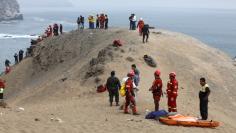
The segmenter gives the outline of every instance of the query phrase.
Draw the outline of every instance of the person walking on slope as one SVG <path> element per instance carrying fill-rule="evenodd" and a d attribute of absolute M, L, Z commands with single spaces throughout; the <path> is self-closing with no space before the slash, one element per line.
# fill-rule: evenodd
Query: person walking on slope
<path fill-rule="evenodd" d="M 168 105 L 168 111 L 171 112 L 177 112 L 177 107 L 176 102 L 178 87 L 178 81 L 176 79 L 176 74 L 175 72 L 171 72 L 169 75 L 169 79 L 171 80 L 167 83 L 167 89 Z"/>
<path fill-rule="evenodd" d="M 133 80 L 133 78 L 135 74 L 132 72 L 131 71 L 128 75 L 129 78 L 127 80 L 125 84 L 126 95 L 125 98 L 126 101 L 125 106 L 124 113 L 127 114 L 129 113 L 128 110 L 129 105 L 131 104 L 132 108 L 133 115 L 139 115 L 137 112 L 135 99 L 134 96 Z"/>
<path fill-rule="evenodd" d="M 145 40 L 147 44 L 149 37 L 149 32 L 150 34 L 149 29 L 149 25 L 147 24 L 145 24 L 142 29 L 143 39 L 143 43 L 145 43 Z"/>
<path fill-rule="evenodd" d="M 119 106 L 119 90 L 121 87 L 121 85 L 119 80 L 116 76 L 115 78 L 115 71 L 112 71 L 111 74 L 111 76 L 107 79 L 106 86 L 108 90 L 109 94 L 110 107 L 111 106 L 112 106 L 113 101 L 113 97 L 115 96 L 116 106 Z"/>
<path fill-rule="evenodd" d="M 155 111 L 159 111 L 159 102 L 162 95 L 163 97 L 162 86 L 162 81 L 160 77 L 161 72 L 159 71 L 161 70 L 156 70 L 154 74 L 155 80 L 153 82 L 152 87 L 148 90 L 151 91 L 152 91 L 153 95 L 154 102 L 155 106 Z"/>
<path fill-rule="evenodd" d="M 24 52 L 25 51 L 21 50 L 19 52 L 19 61 L 20 63 L 23 59 Z"/>
<path fill-rule="evenodd" d="M 207 120 L 208 116 L 208 98 L 210 94 L 210 90 L 208 84 L 206 82 L 205 78 L 200 78 L 200 82 L 201 88 L 199 92 L 200 106 L 200 112 L 202 119 L 203 120 Z"/>
<path fill-rule="evenodd" d="M 142 29 L 144 26 L 144 22 L 142 18 L 140 18 L 138 22 L 137 27 L 139 30 L 139 34 L 141 37 L 142 33 Z"/>

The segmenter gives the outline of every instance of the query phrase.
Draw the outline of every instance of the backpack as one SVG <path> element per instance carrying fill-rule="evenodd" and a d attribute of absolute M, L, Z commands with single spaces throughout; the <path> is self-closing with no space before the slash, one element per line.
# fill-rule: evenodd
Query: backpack
<path fill-rule="evenodd" d="M 122 84 L 121 88 L 120 88 L 119 92 L 122 98 L 123 97 L 127 94 L 126 93 L 125 84 Z"/>

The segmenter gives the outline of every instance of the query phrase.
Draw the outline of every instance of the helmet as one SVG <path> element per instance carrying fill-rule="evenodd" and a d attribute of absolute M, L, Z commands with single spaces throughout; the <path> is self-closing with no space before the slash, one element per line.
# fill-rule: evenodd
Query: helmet
<path fill-rule="evenodd" d="M 171 77 L 176 77 L 176 73 L 174 72 L 172 72 L 168 75 Z"/>
<path fill-rule="evenodd" d="M 161 72 L 159 69 L 155 71 L 154 74 L 155 75 L 160 76 Z"/>
<path fill-rule="evenodd" d="M 138 19 L 141 20 L 143 20 L 143 18 Z"/>
<path fill-rule="evenodd" d="M 135 75 L 134 71 L 132 71 L 128 73 L 128 77 L 133 77 Z"/>

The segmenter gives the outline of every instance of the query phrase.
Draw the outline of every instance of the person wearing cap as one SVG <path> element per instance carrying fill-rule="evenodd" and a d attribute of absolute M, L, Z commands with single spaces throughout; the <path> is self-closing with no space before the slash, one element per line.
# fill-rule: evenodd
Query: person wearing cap
<path fill-rule="evenodd" d="M 110 106 L 112 106 L 113 100 L 113 99 L 115 96 L 116 106 L 119 106 L 119 90 L 121 87 L 121 85 L 119 80 L 116 76 L 115 78 L 115 71 L 113 71 L 112 70 L 111 75 L 107 80 L 106 85 L 107 90 L 108 88 L 109 96 Z"/>
<path fill-rule="evenodd" d="M 177 112 L 177 107 L 176 102 L 178 87 L 178 81 L 176 79 L 176 74 L 175 72 L 171 72 L 169 75 L 170 82 L 169 80 L 167 84 L 167 88 L 166 92 L 167 90 L 168 104 L 168 111 L 171 112 Z"/>
<path fill-rule="evenodd" d="M 155 106 L 155 111 L 159 111 L 159 102 L 162 95 L 163 97 L 162 86 L 162 81 L 160 77 L 161 72 L 159 71 L 161 70 L 157 70 L 154 72 L 154 76 L 155 80 L 154 79 L 152 87 L 148 90 L 151 91 L 152 91 L 153 95 L 154 102 Z"/>
<path fill-rule="evenodd" d="M 143 18 L 140 18 L 138 22 L 137 27 L 139 30 L 139 35 L 142 36 L 142 28 L 144 27 L 144 23 Z"/>
<path fill-rule="evenodd" d="M 208 98 L 210 94 L 210 91 L 209 86 L 206 82 L 205 78 L 201 77 L 203 78 L 200 78 L 200 82 L 201 88 L 199 92 L 200 106 L 200 112 L 202 119 L 203 120 L 207 120 L 208 116 Z"/>
<path fill-rule="evenodd" d="M 135 75 L 133 71 L 132 71 L 128 74 L 128 78 L 129 77 L 125 83 L 126 96 L 125 97 L 126 102 L 125 105 L 124 113 L 126 114 L 130 113 L 128 112 L 128 108 L 131 104 L 132 108 L 133 115 L 139 115 L 137 112 L 135 99 L 134 96 L 134 92 L 133 79 L 134 75 Z"/>

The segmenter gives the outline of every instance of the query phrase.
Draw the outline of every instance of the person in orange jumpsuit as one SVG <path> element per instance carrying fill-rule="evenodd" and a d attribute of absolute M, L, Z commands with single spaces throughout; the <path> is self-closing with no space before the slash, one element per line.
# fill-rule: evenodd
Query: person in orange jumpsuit
<path fill-rule="evenodd" d="M 171 112 L 177 112 L 177 107 L 176 102 L 178 87 L 178 81 L 176 79 L 176 74 L 175 72 L 171 72 L 169 75 L 169 79 L 171 80 L 167 83 L 167 89 L 168 105 L 168 111 Z"/>
<path fill-rule="evenodd" d="M 126 114 L 128 114 L 128 108 L 131 103 L 133 115 L 139 115 L 137 112 L 135 98 L 134 91 L 133 82 L 133 78 L 135 74 L 133 73 L 135 72 L 131 72 L 128 74 L 128 78 L 129 77 L 125 83 L 126 95 L 125 100 L 126 100 L 124 112 Z"/>
<path fill-rule="evenodd" d="M 155 106 L 155 111 L 159 111 L 159 102 L 162 95 L 163 97 L 162 86 L 162 81 L 160 77 L 161 72 L 159 71 L 161 70 L 156 70 L 154 74 L 155 80 L 154 79 L 152 87 L 148 90 L 151 91 L 152 91 L 153 95 L 154 102 Z"/>
<path fill-rule="evenodd" d="M 144 22 L 142 18 L 140 18 L 138 22 L 137 27 L 139 30 L 139 34 L 141 37 L 142 33 L 142 29 L 144 26 Z"/>
<path fill-rule="evenodd" d="M 4 101 L 3 100 L 3 95 L 5 87 L 5 81 L 0 78 L 0 102 Z"/>

